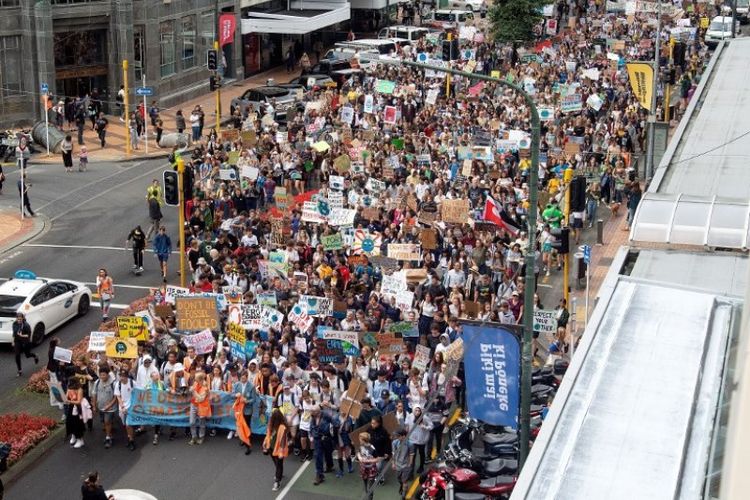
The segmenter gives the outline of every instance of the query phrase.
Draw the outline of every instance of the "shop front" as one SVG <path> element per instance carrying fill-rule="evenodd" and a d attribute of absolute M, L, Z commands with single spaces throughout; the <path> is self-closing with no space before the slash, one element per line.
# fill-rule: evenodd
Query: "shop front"
<path fill-rule="evenodd" d="M 54 32 L 54 54 L 56 87 L 59 99 L 82 97 L 96 91 L 101 96 L 102 100 L 108 100 L 109 86 L 107 59 L 107 29 L 67 32 Z"/>

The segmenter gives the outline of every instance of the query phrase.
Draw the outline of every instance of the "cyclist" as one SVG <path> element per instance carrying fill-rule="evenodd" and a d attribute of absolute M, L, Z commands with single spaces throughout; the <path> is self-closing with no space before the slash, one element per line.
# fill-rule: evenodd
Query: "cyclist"
<path fill-rule="evenodd" d="M 139 273 L 143 272 L 143 255 L 146 244 L 146 237 L 140 225 L 137 225 L 128 235 L 126 242 L 126 247 L 132 239 L 133 260 L 134 258 L 133 268 L 134 272 Z"/>

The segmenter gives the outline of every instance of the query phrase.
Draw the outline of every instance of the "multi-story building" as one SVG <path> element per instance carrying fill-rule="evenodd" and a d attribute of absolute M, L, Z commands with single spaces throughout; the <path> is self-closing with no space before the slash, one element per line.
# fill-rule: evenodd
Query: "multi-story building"
<path fill-rule="evenodd" d="M 155 89 L 154 98 L 162 107 L 170 107 L 207 91 L 209 73 L 206 67 L 206 51 L 214 45 L 218 13 L 240 13 L 240 0 L 0 0 L 0 126 L 13 126 L 43 116 L 42 84 L 47 84 L 50 94 L 57 100 L 84 95 L 97 89 L 107 110 L 114 110 L 115 96 L 123 81 L 122 60 L 128 60 L 131 103 L 134 96 L 133 87 L 141 85 L 145 75 L 145 84 Z M 228 79 L 244 76 L 239 16 L 234 41 L 223 48 L 224 77 Z"/>

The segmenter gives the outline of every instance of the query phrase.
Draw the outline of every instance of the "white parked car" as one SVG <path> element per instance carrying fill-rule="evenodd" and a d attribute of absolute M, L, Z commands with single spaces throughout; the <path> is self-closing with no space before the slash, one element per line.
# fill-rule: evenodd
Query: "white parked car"
<path fill-rule="evenodd" d="M 92 292 L 84 283 L 67 280 L 58 280 L 37 278 L 31 271 L 17 271 L 14 277 L 0 286 L 0 343 L 10 343 L 12 339 L 12 326 L 18 312 L 24 313 L 32 331 L 32 341 L 34 345 L 40 344 L 46 335 L 72 318 L 85 315 L 89 311 Z"/>
<path fill-rule="evenodd" d="M 484 0 L 449 0 L 448 4 L 450 8 L 458 9 L 462 9 L 466 11 L 470 11 L 475 13 L 479 13 L 485 8 L 485 4 Z"/>

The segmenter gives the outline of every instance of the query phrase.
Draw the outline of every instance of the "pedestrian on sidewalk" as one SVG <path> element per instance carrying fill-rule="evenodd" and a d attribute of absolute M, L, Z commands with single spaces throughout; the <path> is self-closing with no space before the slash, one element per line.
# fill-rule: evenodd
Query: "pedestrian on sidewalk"
<path fill-rule="evenodd" d="M 116 96 L 116 106 L 118 110 L 118 114 L 120 121 L 124 121 L 125 116 L 124 101 L 125 94 L 124 85 L 121 85 Z"/>
<path fill-rule="evenodd" d="M 186 127 L 186 123 L 185 118 L 181 109 L 179 109 L 176 113 L 175 122 L 176 128 L 178 133 L 182 134 L 184 131 Z"/>
<path fill-rule="evenodd" d="M 97 291 L 100 297 L 100 303 L 102 311 L 102 317 L 103 321 L 108 320 L 108 315 L 112 299 L 114 298 L 113 280 L 108 274 L 107 270 L 103 268 L 100 268 L 96 279 Z"/>
<path fill-rule="evenodd" d="M 129 132 L 131 144 L 131 148 L 134 150 L 138 150 L 139 136 L 136 114 L 135 112 L 131 112 L 129 116 L 128 121 L 126 126 L 129 128 Z"/>
<path fill-rule="evenodd" d="M 199 134 L 198 139 L 200 139 L 203 135 L 203 131 L 205 124 L 205 113 L 202 109 L 201 105 L 200 104 L 195 106 L 199 117 Z"/>
<path fill-rule="evenodd" d="M 156 127 L 156 120 L 159 114 L 159 110 L 156 99 L 154 102 L 153 100 L 149 109 L 149 115 L 151 122 L 152 126 Z"/>
<path fill-rule="evenodd" d="M 146 112 L 145 106 L 142 102 L 138 104 L 136 110 L 136 114 L 135 116 L 137 131 L 139 138 L 143 137 L 144 133 L 144 129 Z"/>
<path fill-rule="evenodd" d="M 160 143 L 163 133 L 163 122 L 161 118 L 157 115 L 156 122 L 155 120 L 156 134 L 156 143 L 157 147 L 160 147 Z"/>
<path fill-rule="evenodd" d="M 198 106 L 196 106 L 190 116 L 190 120 L 192 133 L 192 141 L 195 142 L 199 141 L 201 136 L 201 118 L 199 113 Z"/>
<path fill-rule="evenodd" d="M 66 436 L 71 435 L 70 443 L 75 448 L 80 448 L 84 446 L 83 435 L 85 431 L 85 426 L 81 415 L 82 411 L 82 404 L 84 396 L 81 384 L 77 377 L 73 376 L 68 379 L 68 388 L 66 394 L 67 403 L 66 406 L 66 417 L 65 421 L 66 431 Z"/>
<path fill-rule="evenodd" d="M 586 208 L 588 223 L 588 228 L 592 228 L 594 222 L 596 218 L 598 205 L 602 196 L 601 190 L 598 182 L 594 182 L 586 189 Z"/>
<path fill-rule="evenodd" d="M 13 324 L 12 331 L 12 340 L 17 368 L 17 375 L 19 378 L 22 374 L 21 355 L 23 353 L 27 359 L 32 357 L 37 365 L 39 361 L 38 356 L 30 351 L 32 344 L 32 332 L 29 323 L 25 320 L 25 313 L 19 312 L 16 315 L 16 320 Z"/>
<path fill-rule="evenodd" d="M 34 217 L 35 215 L 30 205 L 29 195 L 29 191 L 31 184 L 27 180 L 27 176 L 25 170 L 22 174 L 23 182 L 20 178 L 17 182 L 17 186 L 19 194 L 21 201 L 21 212 L 24 213 L 24 208 L 26 212 L 28 212 L 29 216 Z M 23 185 L 23 194 L 22 191 L 22 183 Z"/>
<path fill-rule="evenodd" d="M 71 173 L 73 170 L 73 158 L 72 160 L 73 145 L 71 136 L 68 134 L 62 142 L 61 145 L 61 149 L 63 162 L 67 173 Z"/>
<path fill-rule="evenodd" d="M 79 166 L 78 168 L 79 172 L 84 172 L 87 170 L 88 158 L 88 153 L 86 145 L 81 145 L 79 152 L 78 158 L 79 162 Z"/>
<path fill-rule="evenodd" d="M 77 109 L 75 117 L 75 122 L 77 130 L 77 139 L 79 146 L 84 144 L 83 134 L 85 125 L 85 115 L 84 110 L 82 104 Z"/>
<path fill-rule="evenodd" d="M 102 148 L 104 148 L 106 144 L 106 133 L 108 125 L 108 121 L 105 117 L 103 112 L 100 112 L 98 117 L 95 121 L 95 129 L 99 138 Z"/>
<path fill-rule="evenodd" d="M 134 259 L 133 270 L 138 273 L 143 272 L 143 255 L 146 244 L 146 235 L 138 224 L 129 234 L 126 240 L 126 249 L 129 242 L 132 241 L 133 261 Z"/>

